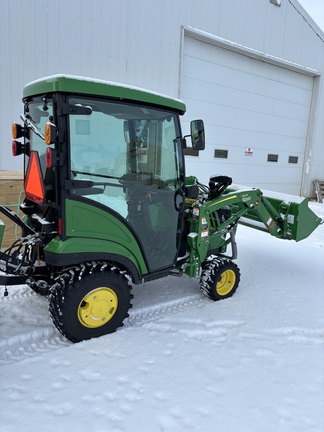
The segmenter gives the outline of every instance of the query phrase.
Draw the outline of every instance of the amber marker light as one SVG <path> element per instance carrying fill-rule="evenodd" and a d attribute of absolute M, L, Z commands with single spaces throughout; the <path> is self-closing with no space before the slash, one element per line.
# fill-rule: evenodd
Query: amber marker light
<path fill-rule="evenodd" d="M 50 123 L 46 123 L 44 132 L 45 142 L 48 145 L 50 145 L 52 140 L 52 128 Z"/>
<path fill-rule="evenodd" d="M 29 139 L 30 139 L 30 135 L 29 130 L 27 127 L 23 127 L 23 126 L 17 123 L 12 123 L 12 138 L 14 139 L 18 139 L 23 137 Z"/>
<path fill-rule="evenodd" d="M 12 138 L 15 139 L 22 137 L 22 126 L 16 123 L 12 123 Z"/>

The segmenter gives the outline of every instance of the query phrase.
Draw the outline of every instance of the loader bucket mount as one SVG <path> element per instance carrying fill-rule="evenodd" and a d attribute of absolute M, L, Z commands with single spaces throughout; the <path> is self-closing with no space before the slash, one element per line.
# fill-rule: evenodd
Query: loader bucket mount
<path fill-rule="evenodd" d="M 315 214 L 308 206 L 308 199 L 306 198 L 299 202 L 289 202 L 276 198 L 266 197 L 261 193 L 261 203 L 253 209 L 248 211 L 239 222 L 244 225 L 259 229 L 263 231 L 269 232 L 276 237 L 291 240 L 300 241 L 306 238 L 324 221 Z M 268 214 L 267 218 L 262 217 L 263 213 Z M 257 225 L 261 221 L 263 225 Z"/>

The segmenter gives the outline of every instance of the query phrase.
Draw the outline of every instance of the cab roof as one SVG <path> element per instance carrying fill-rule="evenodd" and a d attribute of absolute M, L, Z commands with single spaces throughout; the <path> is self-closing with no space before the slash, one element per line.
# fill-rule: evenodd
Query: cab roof
<path fill-rule="evenodd" d="M 186 110 L 186 106 L 181 100 L 170 98 L 164 95 L 142 89 L 113 82 L 83 77 L 68 75 L 54 75 L 39 79 L 29 83 L 24 87 L 23 94 L 24 98 L 56 92 L 62 92 L 72 94 L 78 94 L 108 97 L 116 98 L 123 100 L 136 101 L 164 107 L 177 111 L 180 115 L 184 114 Z"/>

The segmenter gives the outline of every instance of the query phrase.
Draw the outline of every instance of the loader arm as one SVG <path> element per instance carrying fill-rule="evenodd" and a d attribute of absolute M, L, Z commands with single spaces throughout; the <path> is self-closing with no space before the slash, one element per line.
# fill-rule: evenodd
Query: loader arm
<path fill-rule="evenodd" d="M 265 197 L 260 189 L 252 189 L 250 190 L 238 190 L 225 194 L 214 200 L 206 203 L 207 208 L 212 227 L 216 230 L 221 230 L 235 220 L 244 225 L 267 232 L 278 238 L 298 241 L 302 240 L 309 236 L 323 221 L 308 207 L 308 199 L 304 199 L 300 202 L 288 202 L 274 198 Z M 229 206 L 230 216 L 224 223 L 219 223 L 219 213 L 225 206 Z"/>
<path fill-rule="evenodd" d="M 223 194 L 216 198 L 208 199 L 201 194 L 197 199 L 186 200 L 189 217 L 190 231 L 187 237 L 190 253 L 189 261 L 183 266 L 183 271 L 188 275 L 193 276 L 198 274 L 200 265 L 211 255 L 233 259 L 237 258 L 237 249 L 235 239 L 235 235 L 238 223 L 267 232 L 276 237 L 282 239 L 299 241 L 307 237 L 323 222 L 308 206 L 308 200 L 304 199 L 299 202 L 288 202 L 274 198 L 265 197 L 260 189 L 227 189 Z M 232 256 L 227 256 L 226 251 L 230 244 L 232 248 Z"/>
<path fill-rule="evenodd" d="M 315 214 L 308 206 L 308 199 L 295 197 L 295 201 L 282 200 L 274 197 L 265 196 L 261 190 L 257 189 L 246 192 L 252 195 L 252 192 L 256 192 L 258 198 L 239 219 L 239 223 L 262 231 L 268 232 L 272 235 L 278 238 L 290 240 L 300 241 L 308 237 L 324 221 Z M 235 194 L 241 194 L 241 190 L 236 190 Z M 246 199 L 243 191 L 243 199 Z"/>

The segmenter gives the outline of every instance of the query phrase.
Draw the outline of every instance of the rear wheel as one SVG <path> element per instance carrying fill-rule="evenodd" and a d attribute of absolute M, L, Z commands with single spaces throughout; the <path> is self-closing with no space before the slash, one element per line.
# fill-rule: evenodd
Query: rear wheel
<path fill-rule="evenodd" d="M 238 267 L 232 260 L 216 258 L 204 263 L 200 280 L 200 288 L 204 294 L 214 301 L 230 297 L 234 294 L 238 287 L 240 279 L 240 272 Z"/>
<path fill-rule="evenodd" d="M 49 311 L 54 324 L 65 337 L 73 342 L 77 342 L 114 332 L 118 327 L 122 326 L 125 318 L 128 317 L 128 311 L 131 306 L 131 288 L 124 273 L 115 267 L 100 263 L 93 264 L 86 266 L 79 266 L 64 272 L 57 278 L 56 282 L 53 286 L 51 295 L 49 299 Z"/>

